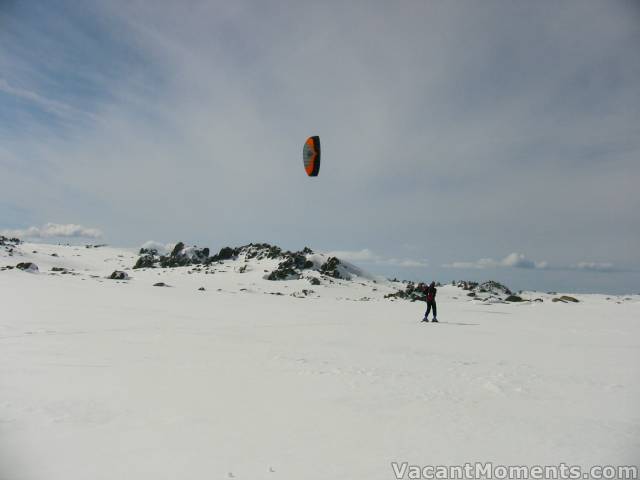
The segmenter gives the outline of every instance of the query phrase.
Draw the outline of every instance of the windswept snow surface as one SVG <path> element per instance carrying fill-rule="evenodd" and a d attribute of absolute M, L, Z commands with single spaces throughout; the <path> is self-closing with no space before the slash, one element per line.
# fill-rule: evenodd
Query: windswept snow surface
<path fill-rule="evenodd" d="M 113 271 L 131 268 L 137 256 L 129 250 L 22 244 L 12 256 L 0 249 L 0 267 L 30 261 L 39 265 L 39 274 L 13 270 L 0 271 L 0 478 L 9 480 L 218 479 L 394 479 L 391 461 L 423 465 L 494 461 L 499 464 L 637 464 L 640 457 L 640 296 L 575 295 L 581 303 L 552 303 L 550 294 L 523 294 L 524 298 L 543 297 L 544 303 L 482 305 L 454 286 L 441 287 L 437 298 L 441 324 L 419 324 L 425 304 L 382 299 L 397 286 L 362 278 L 314 286 L 306 280 L 264 281 L 268 262 L 225 261 L 211 275 L 190 268 L 126 270 L 132 278 L 124 282 L 104 278 Z M 53 266 L 71 268 L 75 274 L 50 274 Z M 153 287 L 156 282 L 164 282 L 170 287 Z"/>

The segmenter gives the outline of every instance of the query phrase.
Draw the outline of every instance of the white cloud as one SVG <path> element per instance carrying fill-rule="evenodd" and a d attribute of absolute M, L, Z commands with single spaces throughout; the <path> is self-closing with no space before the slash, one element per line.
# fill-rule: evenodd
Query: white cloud
<path fill-rule="evenodd" d="M 337 251 L 329 252 L 329 255 L 335 256 L 346 261 L 372 264 L 384 266 L 390 266 L 408 268 L 420 268 L 428 266 L 428 262 L 425 260 L 386 258 L 379 255 L 367 248 L 356 251 Z"/>
<path fill-rule="evenodd" d="M 538 269 L 543 269 L 548 267 L 548 262 L 544 261 L 535 262 L 529 259 L 523 254 L 514 252 L 499 260 L 495 260 L 491 258 L 482 258 L 476 261 L 470 262 L 462 262 L 458 261 L 443 265 L 445 268 L 468 269 L 504 268 Z"/>
<path fill-rule="evenodd" d="M 541 269 L 547 267 L 547 261 L 535 262 L 525 257 L 525 255 L 520 253 L 511 253 L 500 261 L 500 266 L 517 268 L 534 269 L 534 268 Z"/>
<path fill-rule="evenodd" d="M 2 235 L 23 238 L 50 238 L 54 237 L 58 238 L 65 237 L 98 238 L 102 237 L 102 232 L 95 228 L 91 228 L 75 224 L 64 224 L 48 223 L 41 227 L 32 226 L 26 229 L 6 230 L 2 231 Z"/>

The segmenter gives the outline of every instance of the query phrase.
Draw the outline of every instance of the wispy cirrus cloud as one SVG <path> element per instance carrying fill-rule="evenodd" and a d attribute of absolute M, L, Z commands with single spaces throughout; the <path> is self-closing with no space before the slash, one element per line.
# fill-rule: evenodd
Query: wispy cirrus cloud
<path fill-rule="evenodd" d="M 99 229 L 86 227 L 81 225 L 73 224 L 67 224 L 47 223 L 40 227 L 32 226 L 25 229 L 3 230 L 1 233 L 6 236 L 24 238 L 100 238 L 103 234 Z"/>
<path fill-rule="evenodd" d="M 426 267 L 429 265 L 427 261 L 423 259 L 393 258 L 387 258 L 373 252 L 372 250 L 366 248 L 355 251 L 337 251 L 329 252 L 330 255 L 352 262 L 367 264 L 373 264 L 381 266 L 388 266 L 406 268 L 421 268 Z"/>
<path fill-rule="evenodd" d="M 34 105 L 50 113 L 52 113 L 61 117 L 70 117 L 83 113 L 75 108 L 62 102 L 52 99 L 30 90 L 11 85 L 6 79 L 0 77 L 0 92 L 25 100 Z"/>

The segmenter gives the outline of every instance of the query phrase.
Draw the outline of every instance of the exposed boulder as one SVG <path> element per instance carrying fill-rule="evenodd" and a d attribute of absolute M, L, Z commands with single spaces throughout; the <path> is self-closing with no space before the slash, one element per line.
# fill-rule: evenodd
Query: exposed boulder
<path fill-rule="evenodd" d="M 112 272 L 112 274 L 107 278 L 115 280 L 128 280 L 129 278 L 128 274 L 127 273 L 123 271 L 116 270 Z"/>
<path fill-rule="evenodd" d="M 154 283 L 153 286 L 158 287 L 168 287 L 169 285 L 165 284 L 167 283 L 161 282 L 156 282 L 158 283 Z"/>
<path fill-rule="evenodd" d="M 222 261 L 232 259 L 238 256 L 239 252 L 239 248 L 223 247 L 218 254 L 213 256 L 209 261 L 210 262 Z"/>
<path fill-rule="evenodd" d="M 290 296 L 297 298 L 304 298 L 314 293 L 314 291 L 309 289 L 304 289 L 300 291 L 290 294 Z"/>
<path fill-rule="evenodd" d="M 30 273 L 37 273 L 39 270 L 38 266 L 34 263 L 30 262 L 21 262 L 16 265 L 16 268 Z"/>
<path fill-rule="evenodd" d="M 573 297 L 565 295 L 561 296 L 552 298 L 552 302 L 572 303 L 577 303 L 580 301 L 579 300 Z"/>
<path fill-rule="evenodd" d="M 507 302 L 522 302 L 523 300 L 520 296 L 516 295 L 510 295 L 503 299 Z"/>
<path fill-rule="evenodd" d="M 170 254 L 171 257 L 175 257 L 179 255 L 184 248 L 184 243 L 182 242 L 178 242 L 174 247 L 171 253 Z"/>

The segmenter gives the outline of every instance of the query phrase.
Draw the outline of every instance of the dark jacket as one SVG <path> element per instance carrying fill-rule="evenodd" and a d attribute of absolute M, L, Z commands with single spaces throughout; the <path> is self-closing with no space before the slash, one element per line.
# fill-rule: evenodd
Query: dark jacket
<path fill-rule="evenodd" d="M 436 287 L 433 285 L 429 285 L 427 288 L 427 302 L 434 302 L 435 300 L 436 295 L 437 291 Z"/>

